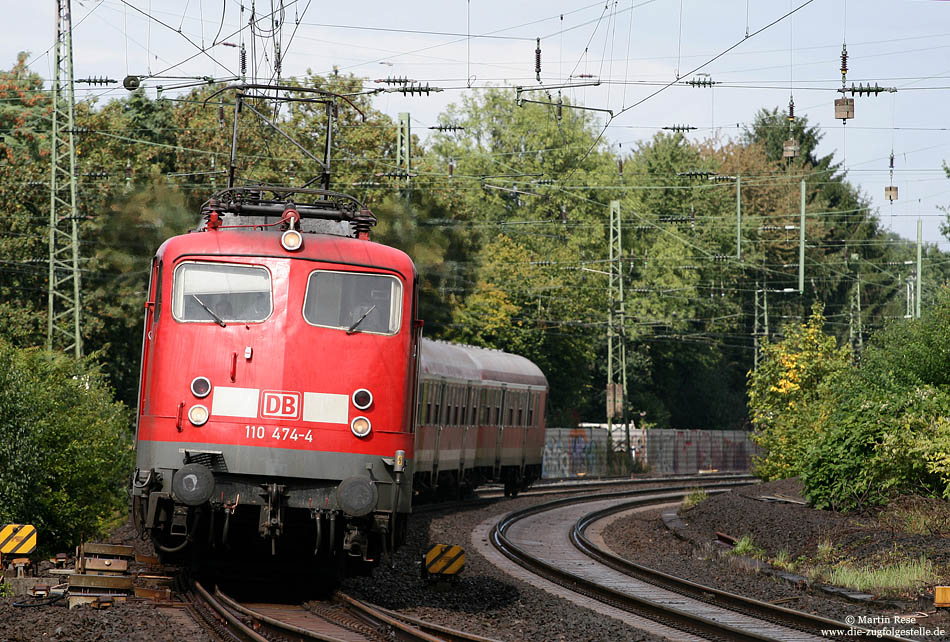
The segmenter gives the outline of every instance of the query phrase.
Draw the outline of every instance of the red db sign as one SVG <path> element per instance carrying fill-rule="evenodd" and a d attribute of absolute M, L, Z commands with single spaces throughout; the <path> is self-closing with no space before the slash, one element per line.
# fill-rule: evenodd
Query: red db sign
<path fill-rule="evenodd" d="M 301 396 L 299 392 L 277 391 L 263 391 L 262 398 L 261 416 L 288 419 L 299 419 L 301 407 Z"/>

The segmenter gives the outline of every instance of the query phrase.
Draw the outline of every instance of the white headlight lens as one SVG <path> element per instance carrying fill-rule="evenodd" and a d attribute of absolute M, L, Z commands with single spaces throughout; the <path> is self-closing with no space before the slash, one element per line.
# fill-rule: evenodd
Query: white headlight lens
<path fill-rule="evenodd" d="M 302 234 L 296 230 L 286 230 L 281 237 L 281 244 L 284 249 L 290 251 L 298 250 L 302 246 L 303 240 Z"/>
<path fill-rule="evenodd" d="M 199 404 L 191 407 L 188 412 L 189 421 L 196 426 L 200 426 L 206 423 L 209 417 L 209 410 L 204 406 Z"/>
<path fill-rule="evenodd" d="M 361 438 L 365 437 L 371 433 L 371 422 L 366 418 L 361 416 L 353 419 L 351 423 L 351 429 L 354 435 Z"/>

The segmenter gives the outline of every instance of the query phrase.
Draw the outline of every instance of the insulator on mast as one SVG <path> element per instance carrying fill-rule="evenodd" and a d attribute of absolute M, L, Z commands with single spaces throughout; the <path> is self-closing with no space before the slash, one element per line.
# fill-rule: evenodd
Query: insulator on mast
<path fill-rule="evenodd" d="M 538 37 L 536 41 L 535 60 L 535 66 L 536 78 L 539 83 L 541 80 L 541 59 L 540 38 Z"/>
<path fill-rule="evenodd" d="M 692 79 L 684 82 L 686 84 L 698 88 L 709 87 L 713 87 L 714 85 L 721 84 L 719 81 L 714 81 L 708 77 L 697 77 Z"/>
<path fill-rule="evenodd" d="M 240 63 L 240 71 L 242 78 L 246 75 L 247 63 L 247 57 L 246 48 L 243 42 L 240 47 L 239 57 Z"/>
<path fill-rule="evenodd" d="M 835 109 L 835 119 L 841 119 L 845 125 L 847 120 L 854 118 L 854 99 L 845 97 L 843 89 L 845 88 L 848 68 L 848 55 L 846 45 L 843 41 L 841 56 L 841 65 L 840 69 L 842 80 L 842 98 L 835 99 L 834 103 Z"/>
<path fill-rule="evenodd" d="M 841 59 L 841 65 L 840 70 L 842 77 L 842 85 L 843 87 L 846 81 L 846 77 L 848 70 L 848 54 L 845 42 L 842 46 Z"/>
<path fill-rule="evenodd" d="M 893 184 L 894 162 L 894 154 L 892 149 L 889 159 L 889 168 L 890 182 L 891 184 L 885 187 L 885 199 L 892 202 L 898 199 L 898 187 Z"/>
<path fill-rule="evenodd" d="M 690 125 L 682 124 L 674 124 L 676 125 L 662 127 L 662 129 L 671 131 L 676 132 L 685 132 L 695 130 L 698 128 Z"/>
<path fill-rule="evenodd" d="M 789 133 L 789 138 L 783 143 L 783 158 L 788 159 L 794 158 L 798 154 L 799 148 L 798 142 L 792 135 L 792 128 L 795 117 L 795 107 L 793 97 L 790 96 L 788 111 Z"/>

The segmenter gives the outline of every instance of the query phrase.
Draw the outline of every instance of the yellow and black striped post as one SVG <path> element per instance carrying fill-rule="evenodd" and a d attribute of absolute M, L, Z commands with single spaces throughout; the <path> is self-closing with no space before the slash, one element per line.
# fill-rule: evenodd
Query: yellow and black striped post
<path fill-rule="evenodd" d="M 430 548 L 425 557 L 423 569 L 426 577 L 434 577 L 454 576 L 463 570 L 465 562 L 465 553 L 462 546 L 442 544 L 436 544 Z"/>
<path fill-rule="evenodd" d="M 0 559 L 4 555 L 27 555 L 31 553 L 35 550 L 37 542 L 37 534 L 36 529 L 33 525 L 23 524 L 9 524 L 0 528 Z"/>

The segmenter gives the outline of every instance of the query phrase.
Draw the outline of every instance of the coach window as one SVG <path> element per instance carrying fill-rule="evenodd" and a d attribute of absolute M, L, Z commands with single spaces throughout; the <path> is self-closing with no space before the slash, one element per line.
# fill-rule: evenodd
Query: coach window
<path fill-rule="evenodd" d="M 425 406 L 425 396 L 426 388 L 425 383 L 421 383 L 418 388 L 418 394 L 417 405 L 415 411 L 415 422 L 416 426 L 421 425 L 424 420 L 423 409 Z"/>
<path fill-rule="evenodd" d="M 528 426 L 533 427 L 534 425 L 534 409 L 536 405 L 537 401 L 537 396 L 535 393 L 531 393 L 529 398 L 528 415 Z"/>
<path fill-rule="evenodd" d="M 453 400 L 454 408 L 453 425 L 460 425 L 460 407 L 461 399 L 460 401 L 461 391 L 457 385 L 453 387 L 454 389 Z"/>
<path fill-rule="evenodd" d="M 325 271 L 319 270 L 311 273 L 308 282 L 303 311 L 304 319 L 311 325 L 345 330 L 349 333 L 362 332 L 388 335 L 397 333 L 400 326 L 402 302 L 402 285 L 398 279 L 388 275 L 364 273 Z"/>
<path fill-rule="evenodd" d="M 173 288 L 173 315 L 176 320 L 184 322 L 206 322 L 222 324 L 228 322 L 261 322 L 269 317 L 272 310 L 271 279 L 269 271 L 263 267 L 218 263 L 186 262 L 176 267 Z"/>
<path fill-rule="evenodd" d="M 428 383 L 425 384 L 426 408 L 426 412 L 425 423 L 427 426 L 432 423 L 432 385 Z"/>

